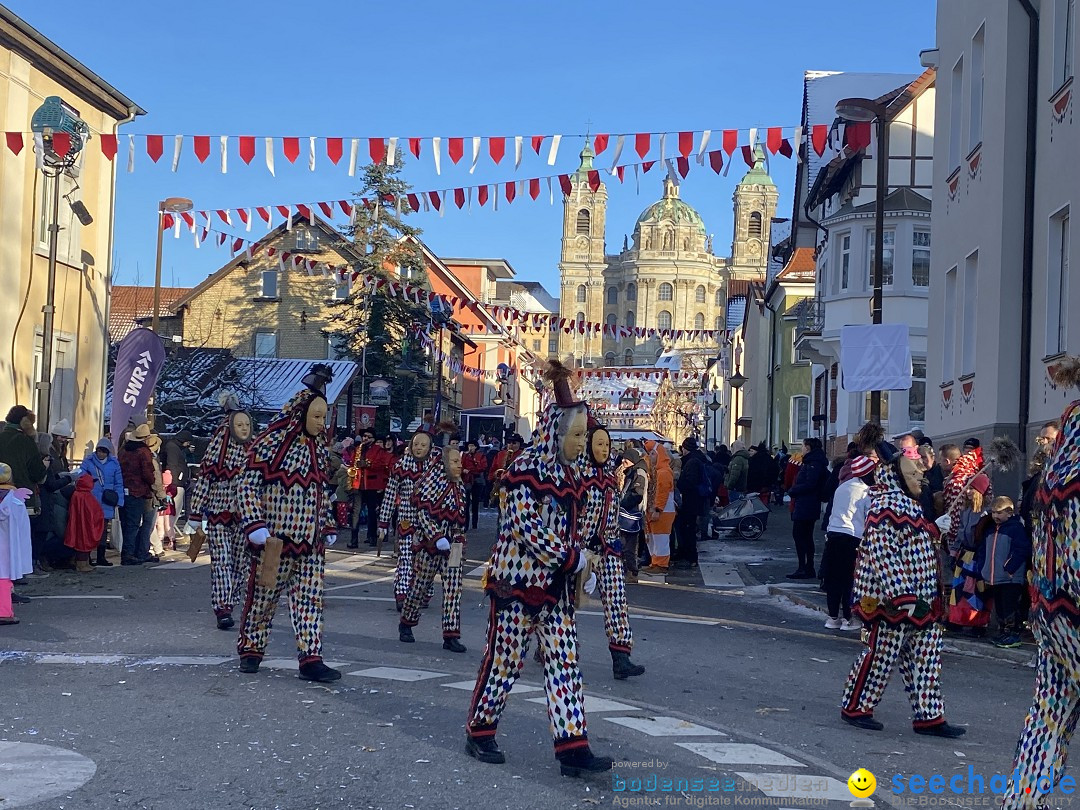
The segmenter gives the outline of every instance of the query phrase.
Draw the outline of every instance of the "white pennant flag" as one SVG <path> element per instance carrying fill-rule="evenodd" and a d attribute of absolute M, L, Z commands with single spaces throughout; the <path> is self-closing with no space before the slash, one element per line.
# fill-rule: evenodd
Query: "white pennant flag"
<path fill-rule="evenodd" d="M 493 204 L 492 208 L 493 212 L 497 212 L 499 209 L 499 192 L 500 186 L 497 184 L 492 187 L 493 189 L 492 200 Z"/>
<path fill-rule="evenodd" d="M 357 160 L 359 139 L 355 138 L 351 139 L 350 150 L 349 168 L 348 175 L 351 177 L 355 176 Z"/>
<path fill-rule="evenodd" d="M 467 211 L 471 214 L 473 191 L 473 187 L 469 187 L 466 189 L 467 207 Z"/>
<path fill-rule="evenodd" d="M 396 162 L 396 156 L 398 140 L 398 137 L 390 137 L 389 139 L 387 156 L 386 160 L 387 166 L 394 166 Z"/>
<path fill-rule="evenodd" d="M 673 163 L 669 158 L 664 161 L 666 167 L 667 175 L 675 186 L 679 186 L 680 182 L 680 178 L 676 172 Z"/>
<path fill-rule="evenodd" d="M 639 164 L 634 164 L 633 168 L 634 168 L 635 183 L 636 189 L 636 193 L 640 194 L 640 185 Z"/>
<path fill-rule="evenodd" d="M 127 165 L 127 172 L 131 174 L 134 170 L 135 164 L 135 143 L 133 135 L 129 135 L 129 145 Z"/>
<path fill-rule="evenodd" d="M 611 173 L 615 174 L 617 164 L 623 150 L 625 137 L 624 135 L 618 135 L 613 155 Z"/>
<path fill-rule="evenodd" d="M 246 208 L 246 231 L 250 233 L 252 226 L 252 220 L 253 210 L 250 208 Z"/>
<path fill-rule="evenodd" d="M 173 217 L 174 223 L 173 221 L 174 239 L 180 239 L 181 224 L 182 220 L 179 214 L 174 214 Z"/>
<path fill-rule="evenodd" d="M 436 136 L 432 138 L 433 155 L 435 168 L 437 175 L 441 175 L 441 137 Z"/>
<path fill-rule="evenodd" d="M 554 204 L 554 199 L 552 182 L 552 178 L 549 176 L 547 179 L 547 185 L 549 193 L 549 204 L 552 205 Z"/>
<path fill-rule="evenodd" d="M 274 145 L 272 137 L 267 137 L 264 139 L 265 147 L 265 155 L 266 165 L 268 170 L 272 176 L 275 176 L 274 161 Z"/>
<path fill-rule="evenodd" d="M 286 206 L 288 211 L 288 215 L 286 219 L 286 230 L 291 232 L 293 221 L 293 216 L 292 205 Z"/>
<path fill-rule="evenodd" d="M 441 202 L 439 209 L 439 215 L 441 219 L 445 215 L 446 207 L 446 192 L 444 191 L 439 192 Z"/>
<path fill-rule="evenodd" d="M 472 136 L 472 161 L 469 173 L 473 174 L 477 165 L 482 140 L 480 136 Z"/>
<path fill-rule="evenodd" d="M 515 169 L 519 169 L 522 156 L 522 150 L 523 136 L 515 136 Z"/>
<path fill-rule="evenodd" d="M 183 135 L 176 135 L 174 139 L 174 154 L 172 164 L 172 171 L 176 172 L 178 167 L 183 140 Z"/>
<path fill-rule="evenodd" d="M 422 202 L 424 213 L 430 213 L 430 207 L 429 198 L 427 194 L 422 194 L 420 198 Z"/>
<path fill-rule="evenodd" d="M 316 149 L 316 137 L 312 136 L 309 136 L 309 171 L 315 171 Z"/>
<path fill-rule="evenodd" d="M 749 128 L 749 144 L 752 155 L 757 143 L 757 138 L 758 128 Z"/>
<path fill-rule="evenodd" d="M 550 147 L 547 161 L 548 165 L 555 165 L 558 151 L 562 135 L 554 135 L 552 138 L 552 142 Z"/>
<path fill-rule="evenodd" d="M 704 159 L 707 147 L 711 134 L 711 130 L 708 129 L 703 131 L 697 157 L 697 163 L 700 165 L 704 165 Z"/>
<path fill-rule="evenodd" d="M 659 141 L 660 159 L 662 162 L 666 160 L 666 133 L 660 133 L 659 137 Z"/>
<path fill-rule="evenodd" d="M 220 153 L 221 173 L 223 174 L 227 173 L 227 160 L 228 136 L 222 135 L 220 138 Z"/>
<path fill-rule="evenodd" d="M 793 146 L 798 164 L 802 162 L 802 152 L 801 148 L 803 137 L 803 126 L 798 126 L 794 128 L 793 139 Z"/>
<path fill-rule="evenodd" d="M 194 245 L 197 250 L 201 247 L 201 242 L 199 233 L 198 228 L 192 227 L 192 232 L 194 240 Z"/>

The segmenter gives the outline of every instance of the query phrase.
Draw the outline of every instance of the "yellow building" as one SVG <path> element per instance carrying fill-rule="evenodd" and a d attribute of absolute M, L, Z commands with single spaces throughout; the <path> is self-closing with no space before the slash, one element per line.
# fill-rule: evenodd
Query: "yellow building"
<path fill-rule="evenodd" d="M 17 155 L 8 143 L 3 145 L 0 166 L 0 329 L 5 350 L 0 358 L 0 414 L 18 402 L 40 413 L 39 430 L 66 418 L 76 433 L 77 446 L 101 435 L 108 346 L 106 327 L 108 316 L 116 163 L 105 158 L 100 145 L 100 135 L 116 136 L 119 126 L 145 113 L 139 106 L 4 7 L 0 5 L 0 108 L 5 131 L 22 134 L 22 148 Z M 38 170 L 30 119 L 49 97 L 59 97 L 89 129 L 89 140 L 68 165 L 58 171 L 45 162 L 46 171 Z M 53 199 L 57 173 L 60 188 L 54 322 L 49 403 L 42 403 L 37 386 L 41 378 Z M 93 222 L 83 225 L 71 203 L 81 202 Z"/>

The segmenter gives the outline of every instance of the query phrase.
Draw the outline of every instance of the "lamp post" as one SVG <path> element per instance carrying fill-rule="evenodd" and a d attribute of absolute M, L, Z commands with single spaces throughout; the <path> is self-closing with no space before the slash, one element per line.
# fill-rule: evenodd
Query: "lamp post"
<path fill-rule="evenodd" d="M 864 123 L 876 121 L 876 160 L 877 164 L 875 198 L 875 240 L 874 265 L 872 277 L 873 293 L 871 313 L 872 325 L 882 324 L 884 233 L 884 205 L 887 192 L 888 144 L 888 110 L 886 106 L 870 99 L 862 98 L 846 98 L 836 102 L 836 116 L 852 122 Z M 870 408 L 870 421 L 880 424 L 882 408 L 881 390 L 871 391 Z"/>
<path fill-rule="evenodd" d="M 153 308 L 151 330 L 157 335 L 159 327 L 162 265 L 163 237 L 163 218 L 165 213 L 181 214 L 193 209 L 193 203 L 190 199 L 179 197 L 171 197 L 159 202 L 157 218 L 157 241 L 154 290 L 153 297 Z"/>
<path fill-rule="evenodd" d="M 723 443 L 720 432 L 717 428 L 715 421 L 717 412 L 723 407 L 717 398 L 717 393 L 714 388 L 712 402 L 707 405 L 707 408 L 711 411 L 711 415 L 709 417 L 709 421 L 713 422 L 714 434 L 714 444 Z"/>
<path fill-rule="evenodd" d="M 733 440 L 738 433 L 738 427 L 737 423 L 740 416 L 740 390 L 750 379 L 741 373 L 737 365 L 736 370 L 728 379 L 728 383 L 734 392 L 733 405 L 733 414 L 735 422 L 732 436 Z"/>

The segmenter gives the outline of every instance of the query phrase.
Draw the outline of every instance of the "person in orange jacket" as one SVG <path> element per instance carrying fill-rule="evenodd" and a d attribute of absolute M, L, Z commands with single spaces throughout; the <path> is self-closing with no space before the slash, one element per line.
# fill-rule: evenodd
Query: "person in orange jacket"
<path fill-rule="evenodd" d="M 670 537 L 675 516 L 674 489 L 674 479 L 669 451 L 660 444 L 651 440 L 645 442 L 645 447 L 649 455 L 653 472 L 651 503 L 645 514 L 648 533 L 647 539 L 651 562 L 642 572 L 651 574 L 666 574 L 670 563 Z"/>

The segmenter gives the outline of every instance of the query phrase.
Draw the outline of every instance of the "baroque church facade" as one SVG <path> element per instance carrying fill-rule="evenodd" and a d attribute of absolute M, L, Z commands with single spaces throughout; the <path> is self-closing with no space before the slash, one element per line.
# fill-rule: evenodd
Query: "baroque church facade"
<path fill-rule="evenodd" d="M 754 165 L 741 180 L 733 194 L 734 226 L 731 258 L 716 256 L 704 222 L 696 210 L 680 197 L 679 186 L 665 176 L 662 198 L 645 209 L 635 223 L 632 238 L 619 253 L 609 254 L 605 245 L 607 192 L 602 181 L 594 192 L 587 181 L 594 154 L 586 144 L 569 195 L 565 195 L 560 264 L 560 318 L 619 326 L 682 330 L 726 329 L 725 318 L 729 279 L 764 280 L 767 269 L 771 223 L 776 211 L 778 192 L 765 167 L 765 155 L 758 147 Z M 652 366 L 663 351 L 684 345 L 667 339 L 614 338 L 601 334 L 560 333 L 558 337 L 559 357 L 580 367 Z"/>

